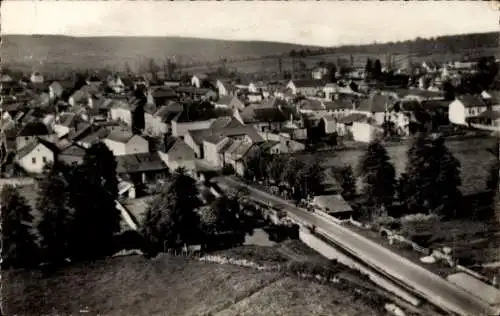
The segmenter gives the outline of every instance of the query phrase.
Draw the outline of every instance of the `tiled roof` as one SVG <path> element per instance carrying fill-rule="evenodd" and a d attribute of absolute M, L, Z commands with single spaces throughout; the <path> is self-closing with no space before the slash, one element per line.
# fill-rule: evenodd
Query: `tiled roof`
<path fill-rule="evenodd" d="M 116 157 L 117 165 L 117 173 L 130 173 L 152 171 L 159 171 L 169 169 L 160 157 L 159 157 L 158 153 L 140 153 L 138 154 L 124 155 Z"/>
<path fill-rule="evenodd" d="M 478 115 L 479 118 L 487 118 L 492 120 L 496 120 L 500 119 L 500 113 L 499 111 L 487 110 Z"/>
<path fill-rule="evenodd" d="M 132 132 L 123 130 L 113 130 L 108 134 L 106 138 L 117 142 L 126 143 L 135 135 Z"/>
<path fill-rule="evenodd" d="M 447 109 L 449 106 L 451 102 L 452 101 L 440 100 L 425 100 L 421 102 L 422 107 L 425 109 L 433 109 L 440 108 Z"/>
<path fill-rule="evenodd" d="M 60 152 L 60 155 L 75 156 L 82 157 L 85 155 L 86 151 L 84 148 L 79 146 L 75 144 L 73 144 L 68 147 L 67 147 Z"/>
<path fill-rule="evenodd" d="M 371 112 L 383 112 L 388 108 L 392 108 L 396 101 L 397 100 L 387 95 L 375 94 L 368 98 L 361 100 L 360 104 L 356 110 L 362 111 Z"/>
<path fill-rule="evenodd" d="M 323 110 L 325 109 L 321 101 L 313 99 L 305 99 L 300 101 L 300 108 L 304 110 L 319 111 Z"/>
<path fill-rule="evenodd" d="M 44 135 L 48 135 L 49 131 L 46 125 L 40 122 L 28 122 L 22 127 L 21 128 L 18 134 L 18 136 L 29 136 Z"/>
<path fill-rule="evenodd" d="M 285 122 L 288 118 L 283 111 L 278 108 L 274 108 L 268 107 L 263 108 L 258 105 L 252 105 L 243 109 L 240 114 L 242 119 L 246 123 L 269 122 Z"/>
<path fill-rule="evenodd" d="M 212 129 L 196 130 L 192 130 L 188 132 L 191 136 L 196 144 L 200 145 L 209 137 L 214 134 L 219 135 L 215 137 L 232 137 L 246 135 L 252 140 L 252 142 L 256 143 L 264 141 L 264 140 L 257 130 L 253 126 L 247 125 L 243 125 L 239 127 L 225 128 L 217 130 Z"/>
<path fill-rule="evenodd" d="M 151 93 L 151 94 L 153 98 L 173 98 L 177 96 L 176 92 L 172 89 L 168 87 L 162 86 L 163 87 L 158 87 L 152 88 Z"/>
<path fill-rule="evenodd" d="M 85 143 L 93 144 L 105 138 L 109 135 L 110 131 L 106 128 L 102 127 L 103 128 L 100 128 L 96 131 L 86 136 L 79 140 L 78 141 Z"/>
<path fill-rule="evenodd" d="M 486 107 L 486 103 L 478 97 L 475 96 L 470 94 L 467 94 L 459 96 L 456 98 L 463 103 L 462 104 L 467 108 L 470 107 Z"/>
<path fill-rule="evenodd" d="M 169 158 L 167 159 L 172 160 L 193 159 L 195 159 L 195 155 L 193 150 L 183 141 L 178 139 L 175 142 L 170 148 L 167 153 Z"/>
<path fill-rule="evenodd" d="M 301 79 L 297 80 L 292 80 L 293 84 L 298 88 L 307 87 L 323 87 L 325 84 L 325 82 L 321 80 L 304 79 Z"/>
<path fill-rule="evenodd" d="M 228 95 L 226 96 L 221 96 L 217 102 L 215 103 L 219 104 L 222 104 L 229 105 L 232 100 L 235 97 Z"/>
<path fill-rule="evenodd" d="M 206 142 L 214 144 L 218 144 L 224 140 L 225 138 L 226 140 L 226 136 L 223 135 L 219 133 L 213 133 L 209 135 L 208 135 L 204 138 L 204 142 Z"/>
<path fill-rule="evenodd" d="M 57 147 L 53 144 L 43 140 L 37 137 L 19 150 L 16 155 L 17 159 L 20 159 L 24 157 L 33 151 L 37 146 L 41 145 L 46 147 L 54 153 L 58 151 Z"/>
<path fill-rule="evenodd" d="M 367 119 L 367 116 L 363 114 L 359 113 L 353 113 L 339 119 L 338 122 L 339 123 L 344 124 L 348 124 L 350 123 L 363 121 Z"/>
<path fill-rule="evenodd" d="M 351 101 L 350 101 L 346 99 L 337 99 L 339 100 L 327 101 L 323 102 L 324 105 L 326 109 L 330 110 L 345 109 L 352 109 L 353 106 Z"/>
<path fill-rule="evenodd" d="M 211 125 L 210 128 L 213 129 L 220 129 L 224 128 L 228 125 L 230 124 L 233 119 L 233 117 L 229 116 L 218 117 Z"/>

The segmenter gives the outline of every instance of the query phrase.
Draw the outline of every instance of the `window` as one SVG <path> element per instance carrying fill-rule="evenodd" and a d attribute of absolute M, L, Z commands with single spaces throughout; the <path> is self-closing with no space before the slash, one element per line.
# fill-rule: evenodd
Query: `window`
<path fill-rule="evenodd" d="M 28 137 L 30 136 L 26 136 L 25 139 L 27 141 L 29 141 L 30 138 Z"/>
<path fill-rule="evenodd" d="M 42 158 L 43 163 L 47 163 L 47 159 L 45 156 L 43 157 Z"/>
<path fill-rule="evenodd" d="M 36 164 L 36 157 L 32 157 L 32 163 L 35 164 Z"/>

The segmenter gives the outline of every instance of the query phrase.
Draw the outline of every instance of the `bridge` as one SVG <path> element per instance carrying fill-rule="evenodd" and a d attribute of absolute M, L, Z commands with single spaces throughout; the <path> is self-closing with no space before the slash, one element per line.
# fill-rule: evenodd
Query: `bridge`
<path fill-rule="evenodd" d="M 388 276 L 393 280 L 429 302 L 443 309 L 462 316 L 493 315 L 500 315 L 500 311 L 492 306 L 426 269 L 345 227 L 332 221 L 327 220 L 319 215 L 298 207 L 288 201 L 248 185 L 232 177 L 218 177 L 211 180 L 224 189 L 239 191 L 244 188 L 248 193 L 247 198 L 252 200 L 271 205 L 282 205 L 289 218 L 301 226 L 314 227 L 327 239 L 355 256 L 369 266 Z"/>

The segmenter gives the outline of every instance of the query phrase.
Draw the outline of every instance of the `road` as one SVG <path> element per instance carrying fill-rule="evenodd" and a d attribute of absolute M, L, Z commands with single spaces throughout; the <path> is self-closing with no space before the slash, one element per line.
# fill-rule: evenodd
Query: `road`
<path fill-rule="evenodd" d="M 318 215 L 297 207 L 288 201 L 249 186 L 230 177 L 220 177 L 213 180 L 220 185 L 235 189 L 244 187 L 248 189 L 249 198 L 286 206 L 286 210 L 292 217 L 322 230 L 326 236 L 336 242 L 341 244 L 352 252 L 358 255 L 361 260 L 379 269 L 408 286 L 430 302 L 447 310 L 465 316 L 492 315 L 499 315 L 499 312 L 486 303 L 461 289 L 435 274 L 400 256 L 386 248 L 338 224 L 324 219 Z"/>

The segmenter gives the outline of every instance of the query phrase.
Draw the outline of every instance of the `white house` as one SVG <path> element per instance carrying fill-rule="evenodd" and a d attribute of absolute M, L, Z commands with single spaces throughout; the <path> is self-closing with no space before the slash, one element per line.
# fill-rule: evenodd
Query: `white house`
<path fill-rule="evenodd" d="M 191 85 L 196 87 L 197 88 L 201 88 L 202 84 L 204 80 L 208 79 L 208 76 L 205 74 L 195 74 L 197 75 L 193 75 L 191 79 Z"/>
<path fill-rule="evenodd" d="M 212 165 L 217 166 L 222 166 L 223 163 L 221 155 L 221 150 L 226 144 L 230 142 L 230 139 L 227 137 L 219 135 L 213 135 L 206 138 L 203 142 L 204 159 Z"/>
<path fill-rule="evenodd" d="M 37 174 L 42 173 L 45 166 L 54 162 L 55 154 L 53 150 L 46 144 L 39 139 L 35 139 L 18 151 L 15 160 L 18 165 L 28 173 L 33 173 Z"/>
<path fill-rule="evenodd" d="M 147 153 L 149 152 L 149 144 L 147 140 L 140 136 L 132 133 L 128 131 L 114 130 L 109 133 L 107 137 L 103 139 L 103 143 L 112 151 L 115 156 L 128 155 L 132 154 Z"/>
<path fill-rule="evenodd" d="M 215 107 L 218 108 L 226 108 L 231 109 L 242 110 L 245 106 L 243 102 L 236 97 L 234 96 L 221 96 L 218 101 L 214 102 L 213 102 Z"/>
<path fill-rule="evenodd" d="M 311 74 L 312 78 L 312 79 L 319 80 L 324 79 L 322 78 L 328 74 L 328 69 L 324 67 L 318 67 L 314 69 L 313 70 Z"/>
<path fill-rule="evenodd" d="M 134 106 L 125 102 L 121 101 L 118 101 L 114 102 L 110 109 L 110 114 L 111 120 L 115 121 L 119 121 L 123 122 L 129 126 L 133 125 L 132 124 L 132 113 L 134 109 Z"/>
<path fill-rule="evenodd" d="M 119 76 L 113 76 L 109 78 L 108 79 L 107 83 L 109 88 L 111 89 L 116 93 L 120 94 L 124 92 L 125 90 L 125 86 L 123 82 Z"/>
<path fill-rule="evenodd" d="M 177 137 L 183 137 L 188 131 L 195 130 L 208 129 L 216 119 L 212 119 L 197 121 L 185 121 L 180 119 L 182 113 L 178 114 L 171 122 L 172 126 L 172 136 Z"/>
<path fill-rule="evenodd" d="M 37 84 L 45 82 L 44 81 L 44 76 L 39 72 L 33 72 L 30 77 L 30 81 L 33 83 Z"/>
<path fill-rule="evenodd" d="M 319 92 L 317 91 L 322 91 L 324 84 L 325 83 L 320 80 L 310 80 L 305 79 L 301 80 L 291 80 L 286 86 L 287 89 L 290 89 L 294 95 L 300 94 L 306 96 L 314 96 Z"/>
<path fill-rule="evenodd" d="M 383 130 L 381 127 L 375 126 L 366 122 L 353 122 L 351 130 L 354 141 L 368 143 L 372 141 L 377 138 L 383 134 Z"/>
<path fill-rule="evenodd" d="M 484 101 L 479 98 L 469 94 L 467 94 L 458 97 L 450 103 L 448 115 L 451 123 L 459 125 L 468 125 L 467 119 L 472 117 L 476 117 L 483 112 L 487 110 L 487 105 Z"/>

